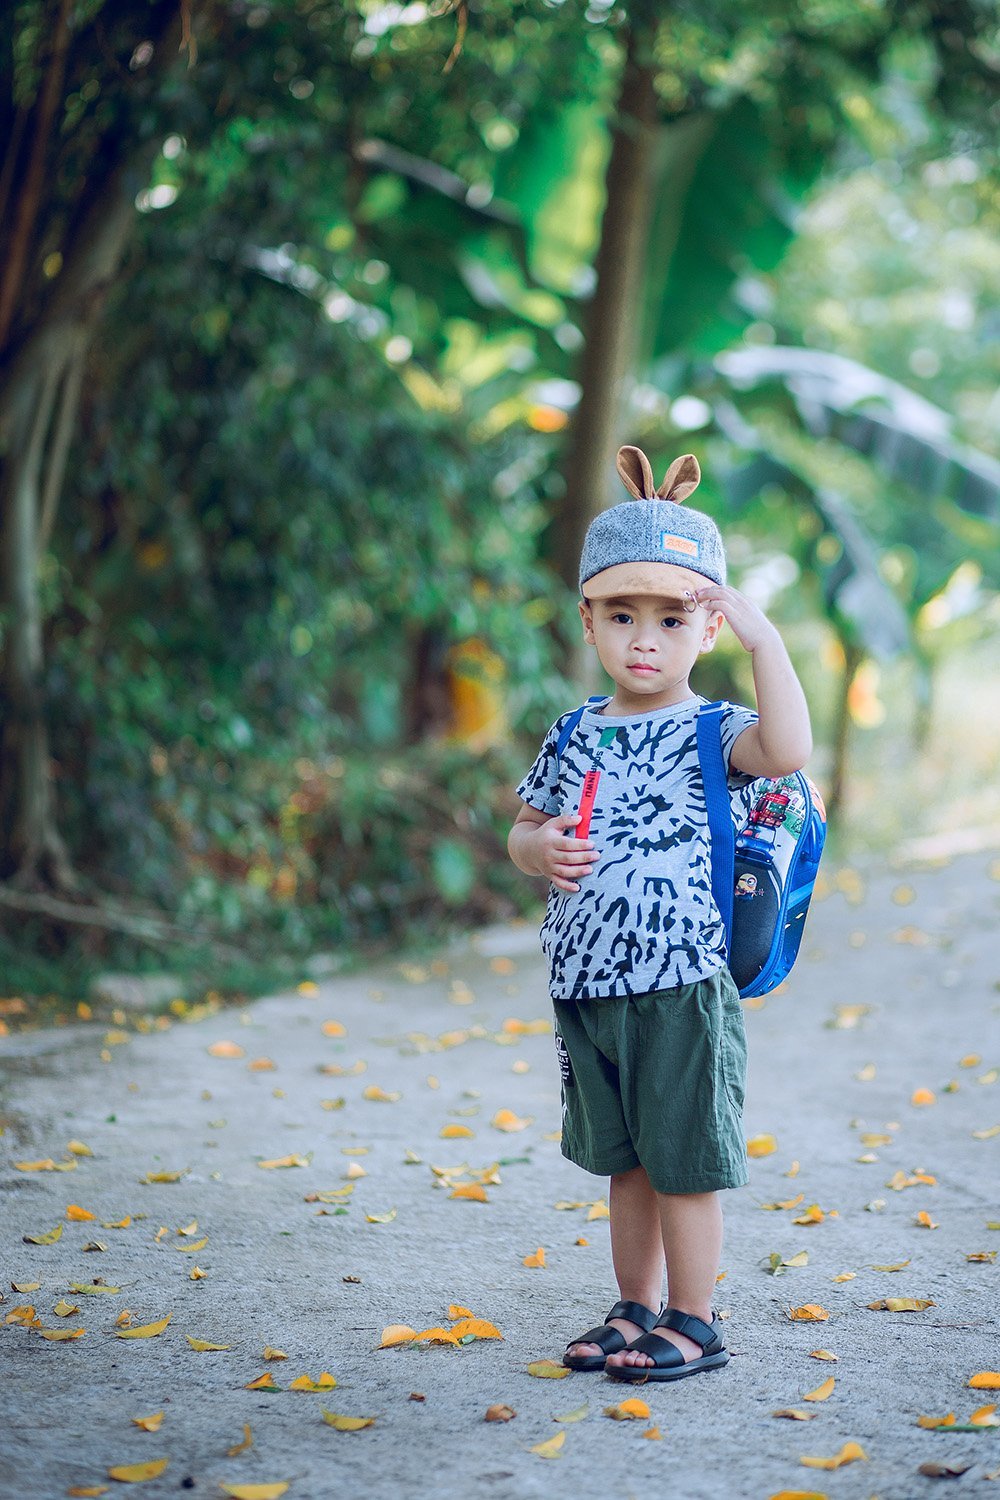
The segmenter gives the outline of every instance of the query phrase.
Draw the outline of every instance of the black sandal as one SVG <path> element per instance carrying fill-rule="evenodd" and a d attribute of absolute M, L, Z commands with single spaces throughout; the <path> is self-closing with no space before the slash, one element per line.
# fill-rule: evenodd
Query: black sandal
<path fill-rule="evenodd" d="M 603 1324 L 570 1341 L 562 1361 L 563 1365 L 572 1370 L 583 1371 L 594 1371 L 603 1369 L 607 1357 L 628 1347 L 634 1347 L 619 1330 L 608 1326 L 611 1319 L 618 1318 L 630 1321 L 644 1329 L 647 1334 L 661 1318 L 665 1309 L 658 1313 L 644 1305 L 629 1301 L 619 1301 L 611 1308 Z M 595 1343 L 604 1351 L 601 1355 L 581 1356 L 570 1356 L 567 1351 L 576 1344 Z"/>
<path fill-rule="evenodd" d="M 713 1313 L 712 1325 L 692 1315 L 667 1307 L 656 1318 L 654 1326 L 673 1329 L 703 1347 L 703 1357 L 688 1361 L 676 1345 L 649 1330 L 626 1346 L 628 1350 L 641 1352 L 653 1359 L 653 1366 L 615 1366 L 605 1372 L 612 1378 L 634 1383 L 649 1381 L 670 1381 L 724 1366 L 731 1358 L 719 1334 L 719 1318 Z"/>

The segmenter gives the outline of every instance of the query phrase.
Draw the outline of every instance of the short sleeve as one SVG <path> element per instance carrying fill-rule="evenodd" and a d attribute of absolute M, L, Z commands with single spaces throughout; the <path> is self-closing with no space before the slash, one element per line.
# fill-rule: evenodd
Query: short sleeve
<path fill-rule="evenodd" d="M 559 780 L 559 765 L 556 748 L 559 735 L 569 716 L 564 714 L 550 727 L 538 755 L 526 775 L 516 789 L 516 795 L 528 805 L 547 814 L 555 815 L 562 811 Z"/>
<path fill-rule="evenodd" d="M 733 746 L 741 734 L 749 727 L 758 722 L 759 715 L 754 711 L 737 704 L 727 704 L 722 716 L 720 728 L 723 754 L 727 771 L 728 783 L 731 789 L 738 789 L 749 785 L 754 778 L 731 768 L 730 761 Z"/>

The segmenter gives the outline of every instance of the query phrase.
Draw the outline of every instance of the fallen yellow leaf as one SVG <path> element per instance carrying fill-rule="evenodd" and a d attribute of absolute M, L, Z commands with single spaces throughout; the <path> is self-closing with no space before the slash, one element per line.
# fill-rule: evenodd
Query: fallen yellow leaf
<path fill-rule="evenodd" d="M 586 1403 L 567 1413 L 553 1416 L 554 1421 L 566 1424 L 575 1423 L 586 1418 L 589 1413 L 589 1407 Z"/>
<path fill-rule="evenodd" d="M 447 1124 L 441 1128 L 439 1134 L 440 1138 L 450 1139 L 459 1138 L 470 1138 L 474 1136 L 473 1130 L 468 1126 L 457 1124 Z"/>
<path fill-rule="evenodd" d="M 807 1401 L 818 1402 L 827 1400 L 833 1393 L 835 1386 L 835 1379 L 831 1376 L 817 1388 L 811 1392 L 804 1394 L 803 1399 Z"/>
<path fill-rule="evenodd" d="M 543 1247 L 539 1247 L 535 1252 L 524 1257 L 522 1263 L 529 1268 L 544 1268 L 546 1264 L 545 1252 Z"/>
<path fill-rule="evenodd" d="M 886 1310 L 892 1312 L 920 1311 L 937 1304 L 931 1299 L 886 1298 L 866 1305 L 872 1310 Z"/>
<path fill-rule="evenodd" d="M 152 1323 L 125 1330 L 119 1330 L 115 1336 L 121 1338 L 145 1338 L 157 1336 L 164 1331 L 172 1316 L 172 1312 L 162 1319 Z"/>
<path fill-rule="evenodd" d="M 973 1425 L 991 1427 L 1000 1425 L 1000 1420 L 996 1416 L 997 1407 L 995 1403 L 978 1408 L 969 1418 L 969 1423 Z"/>
<path fill-rule="evenodd" d="M 867 1455 L 858 1443 L 851 1441 L 845 1443 L 839 1453 L 831 1458 L 801 1457 L 799 1462 L 809 1467 L 832 1470 L 852 1461 L 862 1460 L 867 1461 Z"/>
<path fill-rule="evenodd" d="M 816 1412 L 793 1408 L 786 1408 L 773 1411 L 772 1416 L 779 1418 L 785 1418 L 800 1421 L 808 1421 L 813 1419 L 820 1414 Z"/>
<path fill-rule="evenodd" d="M 917 1088 L 911 1096 L 911 1105 L 920 1107 L 932 1105 L 937 1101 L 934 1092 L 926 1088 Z"/>
<path fill-rule="evenodd" d="M 806 1304 L 789 1310 L 788 1316 L 791 1320 L 802 1321 L 827 1321 L 830 1317 L 830 1313 L 820 1305 L 812 1304 Z"/>
<path fill-rule="evenodd" d="M 310 1165 L 311 1155 L 304 1155 L 292 1153 L 281 1158 L 258 1161 L 258 1166 L 263 1169 L 289 1168 L 296 1167 L 306 1167 Z"/>
<path fill-rule="evenodd" d="M 254 1380 L 246 1384 L 243 1388 L 248 1390 L 277 1388 L 275 1384 L 274 1378 L 271 1372 L 265 1372 Z"/>
<path fill-rule="evenodd" d="M 369 1085 L 362 1092 L 362 1097 L 367 1100 L 377 1102 L 396 1102 L 403 1096 L 398 1092 L 388 1092 L 375 1085 Z"/>
<path fill-rule="evenodd" d="M 931 1216 L 925 1211 L 921 1211 L 915 1216 L 917 1225 L 931 1229 L 939 1227 L 938 1222 L 932 1220 Z"/>
<path fill-rule="evenodd" d="M 761 1134 L 746 1140 L 746 1147 L 747 1155 L 753 1158 L 761 1158 L 777 1152 L 778 1146 L 776 1138 L 770 1134 Z"/>
<path fill-rule="evenodd" d="M 379 1347 L 384 1348 L 395 1347 L 402 1344 L 411 1342 L 416 1336 L 415 1330 L 407 1325 L 393 1324 L 383 1329 L 382 1337 Z"/>
<path fill-rule="evenodd" d="M 554 1459 L 561 1456 L 560 1451 L 565 1441 L 565 1431 L 559 1431 L 552 1437 L 530 1448 L 530 1451 L 545 1459 Z"/>
<path fill-rule="evenodd" d="M 491 1121 L 493 1127 L 508 1133 L 521 1131 L 534 1122 L 532 1117 L 520 1117 L 508 1109 L 501 1109 L 496 1112 Z"/>
<path fill-rule="evenodd" d="M 125 1482 L 143 1482 L 157 1477 L 164 1472 L 169 1462 L 168 1458 L 134 1464 L 112 1467 L 108 1468 L 108 1476 L 113 1479 Z"/>
<path fill-rule="evenodd" d="M 484 1420 L 488 1422 L 499 1422 L 504 1423 L 510 1421 L 516 1416 L 515 1410 L 509 1406 L 504 1404 L 494 1404 L 489 1407 L 485 1414 Z"/>
<path fill-rule="evenodd" d="M 66 1219 L 72 1221 L 85 1221 L 96 1220 L 95 1214 L 75 1204 L 69 1204 L 66 1209 Z"/>
<path fill-rule="evenodd" d="M 386 1213 L 376 1214 L 366 1214 L 366 1221 L 370 1223 L 385 1224 L 392 1222 L 396 1217 L 398 1211 L 394 1208 Z"/>
<path fill-rule="evenodd" d="M 307 1374 L 297 1377 L 290 1382 L 288 1389 L 297 1391 L 318 1392 L 332 1389 L 337 1386 L 337 1382 L 330 1372 L 323 1371 L 315 1381 Z"/>
<path fill-rule="evenodd" d="M 245 1054 L 244 1048 L 238 1044 L 228 1040 L 220 1040 L 208 1046 L 206 1050 L 211 1056 L 223 1058 L 242 1058 Z"/>
<path fill-rule="evenodd" d="M 288 1355 L 276 1348 L 269 1345 L 264 1347 L 263 1356 L 264 1360 L 278 1361 L 287 1359 Z"/>
<path fill-rule="evenodd" d="M 450 1304 L 447 1311 L 447 1316 L 451 1319 L 469 1318 L 473 1317 L 472 1309 L 456 1304 Z"/>
<path fill-rule="evenodd" d="M 195 1338 L 189 1335 L 184 1335 L 192 1349 L 197 1352 L 208 1352 L 229 1350 L 232 1346 L 223 1345 Z"/>
<path fill-rule="evenodd" d="M 550 1360 L 543 1360 L 530 1363 L 527 1367 L 528 1374 L 538 1378 L 553 1379 L 562 1379 L 569 1375 L 570 1371 L 567 1367 Z"/>
<path fill-rule="evenodd" d="M 50 1329 L 38 1328 L 37 1332 L 44 1338 L 53 1342 L 74 1340 L 83 1336 L 85 1331 L 82 1327 L 71 1329 Z"/>
<path fill-rule="evenodd" d="M 205 1247 L 208 1243 L 208 1238 L 204 1237 L 190 1244 L 174 1246 L 175 1250 L 184 1253 L 191 1253 L 196 1252 Z"/>
<path fill-rule="evenodd" d="M 289 1488 L 289 1481 L 281 1481 L 269 1483 L 234 1483 L 219 1481 L 220 1488 L 234 1500 L 278 1500 Z"/>
<path fill-rule="evenodd" d="M 54 1314 L 61 1317 L 68 1317 L 75 1313 L 79 1312 L 79 1306 L 61 1299 L 53 1308 Z"/>
<path fill-rule="evenodd" d="M 821 1350 L 811 1351 L 809 1358 L 811 1357 L 825 1361 L 835 1362 L 839 1362 L 839 1357 L 834 1354 L 830 1351 L 825 1349 L 819 1349 Z"/>
<path fill-rule="evenodd" d="M 942 1417 L 918 1416 L 917 1421 L 917 1425 L 926 1429 L 934 1429 L 943 1428 L 955 1425 L 956 1421 L 954 1412 L 949 1412 L 946 1416 Z"/>
<path fill-rule="evenodd" d="M 628 1420 L 645 1419 L 650 1416 L 650 1409 L 647 1403 L 637 1398 L 632 1398 L 604 1409 L 604 1415 L 615 1420 Z"/>
<path fill-rule="evenodd" d="M 653 1426 L 640 1434 L 641 1438 L 654 1440 L 662 1440 L 662 1434 L 657 1426 Z"/>
<path fill-rule="evenodd" d="M 94 1153 L 90 1147 L 80 1141 L 72 1140 L 67 1143 L 66 1149 L 74 1155 L 87 1156 L 92 1157 Z"/>
<path fill-rule="evenodd" d="M 371 1426 L 376 1421 L 375 1417 L 353 1417 L 328 1411 L 321 1408 L 324 1421 L 339 1431 L 357 1431 Z"/>
<path fill-rule="evenodd" d="M 460 1341 L 469 1341 L 473 1339 L 504 1338 L 498 1328 L 491 1322 L 470 1315 L 454 1324 L 450 1333 Z"/>
<path fill-rule="evenodd" d="M 970 1388 L 979 1389 L 1000 1389 L 1000 1372 L 990 1371 L 983 1371 L 972 1376 L 967 1383 Z"/>
<path fill-rule="evenodd" d="M 792 1222 L 799 1225 L 810 1225 L 823 1222 L 827 1216 L 818 1204 L 813 1204 L 801 1215 L 794 1218 Z"/>
<path fill-rule="evenodd" d="M 489 1202 L 485 1188 L 479 1183 L 457 1185 L 448 1196 L 452 1198 L 464 1199 L 482 1202 Z"/>
<path fill-rule="evenodd" d="M 591 1221 L 610 1218 L 609 1206 L 605 1201 L 601 1200 L 592 1204 L 587 1215 L 587 1221 Z"/>
<path fill-rule="evenodd" d="M 502 1024 L 502 1031 L 509 1035 L 524 1035 L 547 1034 L 551 1031 L 551 1023 L 547 1019 L 543 1019 L 527 1022 L 513 1018 L 507 1018 Z"/>
<path fill-rule="evenodd" d="M 328 1020 L 322 1024 L 321 1030 L 324 1035 L 335 1037 L 342 1037 L 347 1035 L 347 1028 L 341 1022 L 334 1020 Z"/>
<path fill-rule="evenodd" d="M 242 1441 L 226 1450 L 227 1456 L 234 1457 L 248 1450 L 252 1445 L 252 1434 L 249 1424 L 243 1424 L 244 1437 Z"/>
<path fill-rule="evenodd" d="M 161 1410 L 159 1413 L 144 1417 L 131 1419 L 133 1424 L 146 1431 L 158 1431 L 164 1418 L 165 1413 Z"/>

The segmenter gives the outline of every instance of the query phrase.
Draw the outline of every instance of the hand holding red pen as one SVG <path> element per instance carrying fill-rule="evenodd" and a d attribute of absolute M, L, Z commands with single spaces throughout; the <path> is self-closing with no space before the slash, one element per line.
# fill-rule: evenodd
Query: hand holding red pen
<path fill-rule="evenodd" d="M 531 836 L 533 862 L 537 867 L 537 873 L 544 875 L 559 889 L 569 893 L 580 891 L 579 880 L 591 873 L 600 856 L 591 840 L 574 837 L 568 832 L 580 822 L 580 813 L 573 813 L 550 818 L 537 825 Z"/>

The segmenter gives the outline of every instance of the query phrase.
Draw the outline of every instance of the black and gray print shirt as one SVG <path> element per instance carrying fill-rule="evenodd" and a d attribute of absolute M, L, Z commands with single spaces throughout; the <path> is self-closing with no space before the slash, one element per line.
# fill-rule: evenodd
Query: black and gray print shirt
<path fill-rule="evenodd" d="M 540 940 L 549 961 L 551 996 L 563 999 L 642 994 L 690 983 L 717 971 L 725 962 L 724 926 L 711 892 L 710 843 L 705 798 L 696 745 L 696 718 L 704 698 L 694 697 L 652 713 L 617 717 L 604 715 L 601 703 L 587 709 L 557 761 L 556 742 L 570 714 L 563 715 L 550 728 L 536 760 L 516 791 L 528 805 L 552 815 L 578 811 L 584 775 L 594 767 L 601 772 L 589 835 L 602 856 L 577 893 L 564 893 L 551 884 Z M 726 704 L 720 725 L 727 770 L 733 743 L 758 715 L 740 705 Z M 749 777 L 730 770 L 729 781 L 735 817 L 747 812 Z M 615 729 L 614 741 L 599 750 L 599 742 Z"/>

